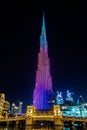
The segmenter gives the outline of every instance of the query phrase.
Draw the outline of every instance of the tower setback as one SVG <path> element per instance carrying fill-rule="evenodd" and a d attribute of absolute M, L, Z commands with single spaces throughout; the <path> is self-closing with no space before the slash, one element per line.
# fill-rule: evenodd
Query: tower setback
<path fill-rule="evenodd" d="M 51 103 L 50 99 L 52 94 L 52 78 L 50 74 L 50 60 L 48 56 L 48 46 L 46 37 L 46 33 L 45 22 L 44 14 L 43 13 L 42 29 L 42 31 L 40 37 L 40 52 L 38 54 L 38 64 L 36 73 L 36 77 L 35 88 L 33 94 L 33 104 L 36 108 L 38 110 L 42 110 L 51 109 L 52 105 L 51 107 Z"/>

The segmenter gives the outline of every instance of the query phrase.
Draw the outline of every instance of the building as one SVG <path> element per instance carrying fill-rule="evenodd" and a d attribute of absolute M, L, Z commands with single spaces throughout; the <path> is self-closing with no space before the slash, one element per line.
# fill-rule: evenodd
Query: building
<path fill-rule="evenodd" d="M 33 102 L 34 108 L 35 106 L 37 110 L 47 110 L 52 108 L 51 100 L 50 100 L 52 96 L 52 78 L 50 72 L 50 60 L 48 56 L 48 46 L 46 37 L 46 33 L 45 22 L 44 14 L 43 13 L 42 29 L 41 35 L 40 38 L 40 52 L 38 54 L 38 65 L 36 73 L 36 81 L 35 88 L 33 94 Z"/>
<path fill-rule="evenodd" d="M 11 112 L 11 113 L 13 116 L 22 114 L 22 108 L 23 102 L 19 102 L 19 105 L 17 107 L 15 103 L 12 103 Z"/>
<path fill-rule="evenodd" d="M 20 115 L 22 112 L 22 108 L 23 102 L 19 102 L 19 111 Z"/>
<path fill-rule="evenodd" d="M 50 72 L 50 60 L 48 56 L 48 46 L 46 37 L 46 33 L 45 22 L 44 14 L 43 13 L 42 30 L 40 38 L 40 52 L 38 54 L 38 65 L 36 73 L 36 79 L 35 86 L 33 94 L 33 105 L 31 106 L 27 106 L 26 115 L 27 119 L 26 120 L 26 125 L 37 125 L 37 123 L 40 123 L 40 125 L 46 123 L 46 122 L 50 123 L 54 123 L 56 125 L 62 125 L 62 114 L 60 110 L 60 105 L 53 105 L 55 104 L 54 95 L 52 88 L 52 78 Z"/>
<path fill-rule="evenodd" d="M 17 114 L 19 111 L 19 107 L 16 106 L 15 103 L 12 103 L 12 107 L 11 114 L 16 115 L 17 115 Z"/>
<path fill-rule="evenodd" d="M 63 95 L 62 97 L 62 92 L 58 92 L 57 90 L 56 102 L 57 105 L 62 104 L 64 104 Z"/>
<path fill-rule="evenodd" d="M 79 105 L 83 103 L 85 103 L 85 102 L 82 96 L 80 95 L 77 101 L 78 106 Z"/>
<path fill-rule="evenodd" d="M 0 93 L 0 120 L 2 118 L 6 118 L 8 116 L 9 112 L 9 106 L 10 106 L 9 102 L 5 100 L 5 94 L 4 93 Z"/>

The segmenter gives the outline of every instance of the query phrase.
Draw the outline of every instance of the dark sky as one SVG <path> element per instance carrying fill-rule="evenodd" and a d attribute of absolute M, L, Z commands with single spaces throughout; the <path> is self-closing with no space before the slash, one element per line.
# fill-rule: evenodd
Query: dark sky
<path fill-rule="evenodd" d="M 87 46 L 86 48 L 87 40 L 87 21 L 86 4 L 79 1 L 69 0 L 63 1 L 65 0 L 61 0 L 54 3 L 50 2 L 41 1 L 40 3 L 35 3 L 35 1 L 30 2 L 10 3 L 11 2 L 1 4 L 0 13 L 0 93 L 6 93 L 6 100 L 10 101 L 11 103 L 14 102 L 18 105 L 18 100 L 23 101 L 24 107 L 23 109 L 25 110 L 26 106 L 32 104 L 34 84 L 35 84 L 35 73 L 37 66 L 37 55 L 39 51 L 39 41 L 41 31 L 42 17 L 43 9 L 45 13 L 46 28 L 48 44 L 50 61 L 51 61 L 51 72 L 53 79 L 53 89 L 55 94 L 57 90 L 62 91 L 65 99 L 66 93 L 67 88 L 72 92 L 74 92 L 74 98 L 76 101 L 79 95 L 83 95 L 83 96 L 87 102 Z"/>

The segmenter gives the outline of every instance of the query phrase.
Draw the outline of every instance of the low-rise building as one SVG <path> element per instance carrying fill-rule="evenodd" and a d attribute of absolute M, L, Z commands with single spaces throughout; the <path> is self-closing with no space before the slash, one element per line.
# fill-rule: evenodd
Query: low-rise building
<path fill-rule="evenodd" d="M 4 93 L 0 93 L 0 119 L 5 118 L 8 116 L 9 110 L 9 105 L 10 105 L 8 101 L 5 100 L 5 94 Z"/>

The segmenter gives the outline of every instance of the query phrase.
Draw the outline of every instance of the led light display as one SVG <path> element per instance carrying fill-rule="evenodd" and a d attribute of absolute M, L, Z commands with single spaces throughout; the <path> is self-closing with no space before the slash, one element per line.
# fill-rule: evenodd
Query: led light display
<path fill-rule="evenodd" d="M 51 109 L 51 104 L 50 99 L 52 92 L 52 78 L 50 74 L 50 61 L 48 55 L 48 47 L 47 42 L 46 35 L 45 20 L 44 15 L 43 13 L 42 29 L 41 35 L 40 38 L 40 52 L 38 54 L 38 64 L 36 74 L 36 79 L 35 88 L 33 94 L 33 105 L 37 108 L 35 109 L 40 110 Z"/>

